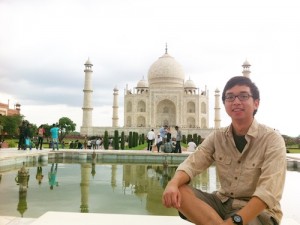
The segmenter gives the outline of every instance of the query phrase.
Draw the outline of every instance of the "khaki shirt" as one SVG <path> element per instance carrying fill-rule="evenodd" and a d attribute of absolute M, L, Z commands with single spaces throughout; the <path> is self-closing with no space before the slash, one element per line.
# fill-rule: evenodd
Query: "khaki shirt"
<path fill-rule="evenodd" d="M 233 207 L 239 208 L 244 206 L 252 196 L 257 196 L 267 204 L 267 211 L 280 222 L 282 217 L 282 213 L 279 201 L 281 199 L 284 186 L 286 169 L 286 150 L 285 143 L 281 135 L 273 129 L 258 123 L 254 120 L 245 137 L 247 141 L 247 143 L 242 153 L 239 152 L 235 145 L 232 133 L 232 128 L 230 126 L 216 130 L 209 135 L 197 149 L 197 150 L 188 157 L 184 162 L 180 164 L 177 170 L 185 171 L 191 178 L 204 171 L 213 163 L 215 163 L 217 172 L 220 182 L 220 189 L 215 193 L 223 203 L 233 197 Z"/>

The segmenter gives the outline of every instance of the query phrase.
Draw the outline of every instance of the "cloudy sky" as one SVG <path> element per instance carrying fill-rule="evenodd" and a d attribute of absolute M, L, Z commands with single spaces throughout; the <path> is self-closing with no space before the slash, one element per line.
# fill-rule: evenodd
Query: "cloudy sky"
<path fill-rule="evenodd" d="M 279 130 L 283 134 L 297 137 L 300 133 L 299 98 L 299 75 L 298 66 L 300 58 L 300 4 L 298 0 L 271 1 L 215 0 L 208 1 L 190 0 L 44 0 L 0 0 L 0 102 L 9 103 L 12 108 L 15 103 L 21 103 L 21 112 L 27 120 L 38 125 L 45 123 L 51 124 L 66 115 L 76 123 L 78 131 L 82 123 L 82 114 L 84 71 L 84 63 L 89 57 L 93 65 L 93 126 L 111 126 L 113 91 L 114 86 L 119 89 L 119 125 L 123 127 L 123 100 L 125 87 L 134 88 L 139 80 L 147 77 L 149 66 L 164 54 L 165 44 L 168 43 L 168 53 L 182 65 L 187 79 L 192 79 L 201 90 L 208 88 L 210 95 L 210 126 L 213 127 L 214 92 L 216 88 L 222 91 L 225 83 L 232 76 L 241 75 L 243 61 L 247 59 L 251 65 L 251 78 L 258 86 L 261 92 L 260 108 L 256 117 L 259 121 Z M 226 115 L 222 105 L 222 126 L 227 125 L 230 121 Z"/>

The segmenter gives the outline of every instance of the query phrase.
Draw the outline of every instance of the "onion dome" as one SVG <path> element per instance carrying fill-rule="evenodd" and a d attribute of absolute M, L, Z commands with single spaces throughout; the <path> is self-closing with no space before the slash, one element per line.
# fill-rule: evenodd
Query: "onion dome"
<path fill-rule="evenodd" d="M 148 74 L 148 78 L 149 86 L 154 87 L 183 87 L 184 83 L 185 75 L 183 70 L 180 64 L 171 56 L 166 52 L 166 53 L 153 63 L 149 69 Z"/>
<path fill-rule="evenodd" d="M 184 85 L 185 88 L 196 88 L 196 86 L 193 80 L 190 79 L 186 81 Z"/>
<path fill-rule="evenodd" d="M 148 88 L 149 87 L 148 83 L 149 82 L 145 80 L 143 76 L 143 79 L 138 82 L 137 84 L 137 88 Z"/>

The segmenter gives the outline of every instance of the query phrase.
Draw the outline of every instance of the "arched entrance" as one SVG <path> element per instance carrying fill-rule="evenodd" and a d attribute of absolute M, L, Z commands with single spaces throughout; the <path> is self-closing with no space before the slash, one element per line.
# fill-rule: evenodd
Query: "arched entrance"
<path fill-rule="evenodd" d="M 176 109 L 175 104 L 171 101 L 166 99 L 161 101 L 157 104 L 156 116 L 156 126 L 159 127 L 165 125 L 172 126 L 172 127 L 176 125 Z"/>

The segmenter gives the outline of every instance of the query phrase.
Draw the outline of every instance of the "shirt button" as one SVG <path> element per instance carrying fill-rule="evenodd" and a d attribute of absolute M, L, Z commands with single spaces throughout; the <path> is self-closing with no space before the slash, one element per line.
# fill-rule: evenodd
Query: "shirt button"
<path fill-rule="evenodd" d="M 238 163 L 240 164 L 241 162 L 239 159 Z"/>
<path fill-rule="evenodd" d="M 235 177 L 235 181 L 236 180 L 239 178 Z"/>
<path fill-rule="evenodd" d="M 231 195 L 235 194 L 231 192 L 230 195 Z"/>

